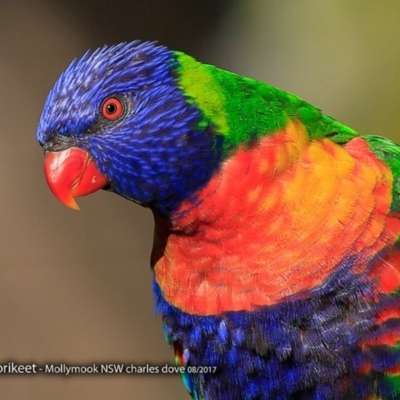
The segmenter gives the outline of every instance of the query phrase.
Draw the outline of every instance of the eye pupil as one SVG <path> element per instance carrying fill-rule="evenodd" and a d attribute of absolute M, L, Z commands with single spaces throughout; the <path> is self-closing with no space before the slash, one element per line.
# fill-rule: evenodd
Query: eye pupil
<path fill-rule="evenodd" d="M 101 109 L 102 116 L 106 119 L 111 120 L 115 120 L 119 118 L 123 113 L 124 109 L 124 106 L 120 99 L 116 97 L 108 97 L 103 103 Z"/>
<path fill-rule="evenodd" d="M 117 109 L 116 105 L 111 103 L 106 106 L 107 113 L 109 114 L 113 114 L 115 113 Z"/>

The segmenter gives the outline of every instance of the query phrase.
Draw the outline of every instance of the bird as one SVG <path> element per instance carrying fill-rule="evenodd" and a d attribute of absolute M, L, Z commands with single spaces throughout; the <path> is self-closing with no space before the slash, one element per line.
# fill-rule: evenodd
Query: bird
<path fill-rule="evenodd" d="M 388 400 L 400 399 L 400 146 L 384 136 L 361 133 L 325 114 L 321 110 L 295 95 L 268 84 L 203 63 L 180 51 L 174 51 L 155 42 L 132 41 L 99 48 L 76 59 L 65 69 L 47 96 L 37 130 L 37 139 L 44 152 L 44 172 L 49 188 L 60 202 L 73 209 L 79 209 L 75 199 L 103 189 L 151 210 L 154 217 L 154 236 L 151 260 L 155 309 L 161 318 L 164 335 L 173 350 L 176 364 L 182 367 L 182 379 L 192 399 L 199 400 L 304 400 Z"/>

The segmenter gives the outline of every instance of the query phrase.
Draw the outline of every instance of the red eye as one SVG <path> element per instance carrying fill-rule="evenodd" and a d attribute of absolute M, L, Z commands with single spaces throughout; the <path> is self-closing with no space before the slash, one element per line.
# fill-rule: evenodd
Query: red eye
<path fill-rule="evenodd" d="M 102 112 L 103 117 L 109 120 L 115 120 L 119 118 L 122 114 L 124 110 L 123 104 L 122 103 L 118 98 L 114 97 L 110 97 L 103 102 L 101 110 Z"/>

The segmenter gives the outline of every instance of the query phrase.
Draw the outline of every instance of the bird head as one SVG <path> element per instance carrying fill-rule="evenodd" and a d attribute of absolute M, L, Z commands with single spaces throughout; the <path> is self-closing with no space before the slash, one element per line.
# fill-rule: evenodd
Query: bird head
<path fill-rule="evenodd" d="M 215 126 L 181 85 L 183 70 L 176 53 L 154 43 L 134 41 L 88 52 L 79 60 L 74 60 L 62 74 L 47 97 L 38 127 L 37 138 L 45 153 L 45 175 L 51 190 L 60 201 L 71 208 L 79 209 L 73 198 L 89 194 L 100 189 L 107 189 L 144 206 L 152 208 L 160 214 L 167 217 L 177 209 L 180 203 L 206 184 L 221 160 L 222 136 L 215 133 Z M 196 68 L 190 68 L 192 78 L 185 80 L 196 84 Z"/>

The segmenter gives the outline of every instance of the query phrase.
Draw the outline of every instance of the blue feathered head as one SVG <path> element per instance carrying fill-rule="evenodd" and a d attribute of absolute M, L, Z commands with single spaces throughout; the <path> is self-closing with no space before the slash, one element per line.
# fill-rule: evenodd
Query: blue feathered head
<path fill-rule="evenodd" d="M 204 123 L 204 116 L 195 102 L 190 100 L 180 85 L 180 66 L 176 53 L 153 43 L 137 41 L 99 49 L 91 53 L 87 52 L 80 60 L 74 60 L 60 77 L 47 97 L 36 136 L 46 153 L 52 154 L 49 170 L 53 180 L 57 178 L 55 169 L 61 153 L 73 148 L 82 149 L 89 157 L 86 163 L 93 162 L 97 170 L 106 177 L 108 189 L 167 216 L 177 208 L 182 200 L 186 198 L 207 182 L 220 161 L 220 137 L 213 134 L 211 124 Z M 76 190 L 77 196 L 87 193 Z"/>

